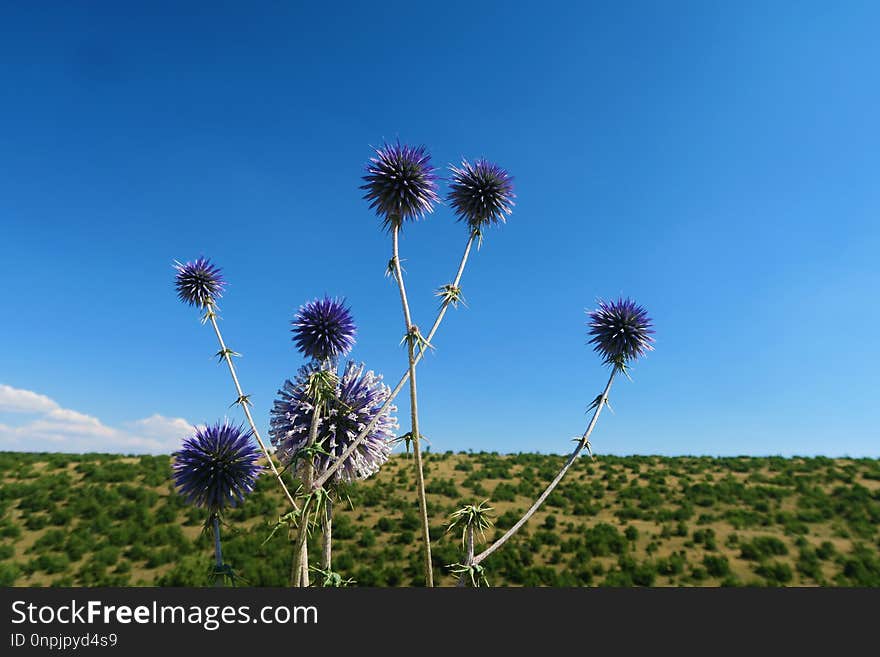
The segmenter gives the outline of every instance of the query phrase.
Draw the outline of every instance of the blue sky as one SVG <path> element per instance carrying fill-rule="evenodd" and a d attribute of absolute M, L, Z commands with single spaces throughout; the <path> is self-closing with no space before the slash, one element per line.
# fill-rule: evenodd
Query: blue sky
<path fill-rule="evenodd" d="M 467 306 L 449 314 L 419 372 L 422 429 L 434 449 L 565 452 L 586 423 L 585 409 L 608 375 L 586 344 L 585 311 L 600 297 L 630 295 L 648 308 L 656 323 L 657 348 L 611 391 L 615 414 L 603 415 L 592 441 L 597 453 L 880 455 L 880 347 L 877 342 L 880 232 L 880 72 L 879 7 L 874 3 L 458 3 L 122 3 L 32 3 L 9 7 L 0 26 L 0 325 L 0 449 L 167 451 L 190 425 L 236 414 L 229 376 L 213 361 L 214 337 L 174 295 L 172 261 L 206 255 L 222 266 L 230 285 L 222 304 L 222 326 L 263 429 L 277 388 L 302 364 L 290 341 L 289 322 L 300 303 L 325 293 L 347 297 L 361 329 L 354 356 L 395 383 L 405 369 L 399 296 L 384 272 L 391 244 L 357 189 L 371 146 L 390 138 L 428 146 L 439 167 L 484 155 L 514 174 L 518 203 L 507 225 L 490 231 L 463 275 Z M 433 290 L 452 279 L 467 234 L 446 206 L 406 229 L 401 242 L 415 322 L 430 325 L 436 308 Z M 399 400 L 403 432 L 408 411 L 404 395 Z"/>

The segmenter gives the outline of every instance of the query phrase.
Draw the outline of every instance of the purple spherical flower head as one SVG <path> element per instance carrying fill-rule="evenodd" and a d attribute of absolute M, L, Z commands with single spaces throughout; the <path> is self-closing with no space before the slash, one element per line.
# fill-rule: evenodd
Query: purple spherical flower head
<path fill-rule="evenodd" d="M 364 198 L 382 219 L 386 227 L 399 227 L 403 221 L 417 219 L 432 211 L 434 203 L 439 202 L 435 170 L 430 161 L 430 157 L 424 146 L 414 147 L 398 143 L 375 149 L 376 155 L 372 157 L 366 167 L 365 184 L 360 187 L 366 191 Z"/>
<path fill-rule="evenodd" d="M 588 312 L 590 343 L 595 345 L 594 350 L 601 354 L 607 364 L 622 366 L 628 362 L 642 356 L 648 351 L 653 350 L 652 321 L 648 316 L 646 310 L 631 299 L 620 298 L 616 301 L 607 302 L 599 300 L 597 309 Z"/>
<path fill-rule="evenodd" d="M 180 301 L 202 308 L 214 303 L 222 294 L 226 284 L 220 274 L 221 270 L 206 258 L 201 257 L 196 260 L 182 264 L 176 261 L 174 266 L 177 271 L 175 285 Z"/>
<path fill-rule="evenodd" d="M 474 229 L 479 229 L 484 225 L 489 225 L 505 221 L 512 212 L 514 201 L 512 177 L 503 169 L 494 163 L 481 159 L 472 164 L 464 160 L 460 168 L 451 166 L 452 175 L 448 200 L 460 220 L 464 220 Z"/>
<path fill-rule="evenodd" d="M 256 480 L 263 468 L 257 462 L 261 453 L 251 440 L 251 432 L 225 422 L 197 429 L 194 435 L 184 440 L 182 448 L 176 453 L 172 468 L 174 484 L 187 501 L 199 507 L 206 508 L 212 513 L 220 513 L 227 506 L 235 506 L 253 491 Z"/>
<path fill-rule="evenodd" d="M 316 299 L 301 306 L 294 318 L 292 331 L 294 335 L 293 339 L 299 351 L 308 357 L 320 362 L 329 360 L 334 361 L 347 355 L 353 347 L 355 342 L 356 327 L 349 308 L 345 305 L 344 301 L 326 297 L 322 299 Z"/>
<path fill-rule="evenodd" d="M 328 402 L 319 419 L 317 439 L 319 445 L 331 455 L 316 454 L 312 460 L 316 475 L 320 476 L 330 467 L 368 424 L 379 416 L 375 426 L 335 473 L 330 481 L 335 483 L 367 478 L 376 472 L 387 461 L 391 448 L 391 440 L 398 425 L 392 413 L 397 410 L 392 404 L 379 415 L 379 411 L 391 392 L 389 387 L 381 383 L 381 377 L 365 369 L 365 365 L 349 362 L 337 384 L 335 396 Z M 285 381 L 272 408 L 270 424 L 270 436 L 278 457 L 283 464 L 290 465 L 299 451 L 307 445 L 313 414 L 313 404 L 308 392 L 309 376 L 317 370 L 314 365 L 301 367 L 294 381 Z M 305 460 L 301 459 L 295 465 L 301 477 L 304 472 Z"/>

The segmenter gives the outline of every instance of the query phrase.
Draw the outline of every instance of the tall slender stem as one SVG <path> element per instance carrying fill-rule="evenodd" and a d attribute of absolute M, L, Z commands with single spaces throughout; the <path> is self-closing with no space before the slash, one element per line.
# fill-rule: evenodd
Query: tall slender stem
<path fill-rule="evenodd" d="M 409 379 L 410 374 L 409 367 L 401 378 L 372 421 L 368 423 L 346 449 L 322 475 L 316 479 L 313 485 L 313 489 L 319 488 L 333 475 L 358 447 L 363 441 L 368 433 L 373 430 L 379 420 Z M 471 233 L 458 268 L 457 274 L 452 284 L 453 287 L 458 287 L 464 271 L 473 242 L 477 237 L 475 233 Z M 431 329 L 425 339 L 426 342 L 430 343 L 445 316 L 449 303 L 443 303 Z M 424 356 L 425 349 L 421 349 L 414 360 L 416 366 Z"/>
<path fill-rule="evenodd" d="M 433 587 L 433 568 L 431 556 L 430 536 L 427 509 L 423 465 L 420 444 L 420 436 L 418 416 L 417 384 L 416 379 L 415 341 L 417 329 L 412 322 L 399 256 L 399 224 L 395 224 L 392 231 L 392 243 L 394 270 L 400 294 L 406 328 L 408 353 L 408 365 L 410 400 L 411 433 L 416 473 L 417 491 L 422 533 L 422 537 L 424 544 L 424 568 L 427 587 Z"/>
<path fill-rule="evenodd" d="M 224 575 L 222 574 L 223 562 L 220 534 L 219 517 L 215 512 L 212 517 L 214 540 L 215 562 L 216 567 L 215 582 L 214 581 L 215 586 L 224 586 Z"/>
<path fill-rule="evenodd" d="M 480 563 L 503 545 L 530 519 L 558 484 L 583 450 L 588 444 L 590 436 L 596 424 L 602 409 L 605 405 L 615 376 L 617 372 L 617 367 L 612 367 L 612 371 L 604 390 L 598 401 L 597 405 L 589 425 L 573 451 L 559 472 L 520 520 L 516 523 L 501 537 L 475 557 L 474 557 L 469 565 L 475 565 Z"/>
<path fill-rule="evenodd" d="M 292 566 L 292 578 L 294 586 L 309 587 L 309 581 L 308 548 L 307 550 L 308 524 L 311 496 L 304 503 L 296 536 Z M 320 422 L 320 405 L 315 401 L 306 449 L 312 447 L 317 440 L 318 429 Z M 311 456 L 307 455 L 303 480 L 303 486 L 305 490 L 310 490 L 314 476 L 314 469 Z"/>
<path fill-rule="evenodd" d="M 469 523 L 466 528 L 466 554 L 465 565 L 469 567 L 473 564 L 474 560 L 475 547 L 474 532 L 474 527 L 472 523 Z M 466 583 L 467 572 L 462 572 L 459 578 L 457 585 L 459 587 L 464 587 Z"/>
<path fill-rule="evenodd" d="M 292 507 L 296 510 L 298 507 L 293 497 L 284 482 L 265 444 L 262 439 L 251 414 L 248 403 L 239 382 L 230 352 L 226 346 L 216 320 L 214 305 L 207 308 L 207 313 L 215 332 L 223 357 L 227 364 L 238 395 L 239 404 L 243 409 L 252 432 L 269 464 L 272 471 Z"/>
<path fill-rule="evenodd" d="M 321 568 L 326 572 L 330 571 L 332 566 L 332 502 L 328 497 L 325 502 L 325 510 L 323 518 L 323 534 L 322 555 Z"/>

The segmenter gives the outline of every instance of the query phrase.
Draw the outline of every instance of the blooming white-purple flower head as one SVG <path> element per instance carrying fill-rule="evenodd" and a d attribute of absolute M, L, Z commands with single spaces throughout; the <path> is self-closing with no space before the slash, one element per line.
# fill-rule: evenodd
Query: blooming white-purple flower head
<path fill-rule="evenodd" d="M 221 275 L 221 270 L 206 258 L 201 257 L 193 261 L 185 263 L 175 262 L 174 266 L 177 271 L 175 285 L 179 300 L 188 304 L 203 308 L 213 304 L 222 294 L 226 284 Z"/>
<path fill-rule="evenodd" d="M 404 221 L 417 219 L 433 211 L 434 204 L 439 202 L 435 170 L 431 163 L 431 158 L 424 146 L 414 147 L 398 143 L 387 144 L 375 150 L 375 156 L 371 158 L 366 167 L 365 184 L 360 187 L 366 191 L 364 198 L 382 219 L 386 228 L 399 228 Z"/>
<path fill-rule="evenodd" d="M 511 215 L 515 196 L 511 177 L 506 170 L 493 163 L 480 158 L 473 164 L 464 159 L 460 167 L 451 166 L 452 175 L 448 200 L 460 220 L 466 221 L 473 230 L 480 230 L 483 226 L 504 222 L 507 216 Z"/>
<path fill-rule="evenodd" d="M 588 312 L 589 320 L 589 344 L 593 344 L 595 349 L 603 358 L 606 364 L 625 367 L 627 363 L 642 356 L 648 351 L 653 350 L 653 335 L 652 321 L 644 308 L 631 299 L 620 298 L 616 301 L 598 301 L 598 308 Z"/>
<path fill-rule="evenodd" d="M 376 472 L 387 460 L 391 450 L 391 443 L 398 425 L 394 414 L 396 407 L 391 405 L 381 413 L 379 411 L 392 392 L 373 371 L 365 371 L 365 365 L 348 362 L 342 375 L 336 382 L 335 393 L 322 406 L 319 418 L 317 441 L 320 451 L 314 450 L 311 457 L 316 476 L 321 476 L 342 454 L 368 424 L 378 417 L 374 427 L 330 479 L 330 483 L 345 482 L 367 478 Z M 297 473 L 302 477 L 307 461 L 301 450 L 307 447 L 315 403 L 309 383 L 312 376 L 317 370 L 315 363 L 301 367 L 294 381 L 286 380 L 271 410 L 270 437 L 280 461 L 287 466 L 293 464 Z"/>
<path fill-rule="evenodd" d="M 347 355 L 355 344 L 356 326 L 350 311 L 343 300 L 326 297 L 322 299 L 316 299 L 301 306 L 293 321 L 293 339 L 300 352 L 305 356 L 319 362 L 334 361 Z"/>
<path fill-rule="evenodd" d="M 254 485 L 263 468 L 257 462 L 261 453 L 251 439 L 251 432 L 226 422 L 196 429 L 194 435 L 184 440 L 182 448 L 174 454 L 172 469 L 173 481 L 178 490 L 190 503 L 208 510 L 213 514 L 220 514 L 226 506 L 235 506 L 254 490 Z"/>

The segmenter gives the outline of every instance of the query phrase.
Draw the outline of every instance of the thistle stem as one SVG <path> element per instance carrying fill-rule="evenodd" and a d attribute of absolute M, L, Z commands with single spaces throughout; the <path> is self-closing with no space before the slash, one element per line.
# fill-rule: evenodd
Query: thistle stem
<path fill-rule="evenodd" d="M 465 565 L 469 567 L 473 565 L 475 549 L 474 532 L 474 528 L 472 523 L 469 523 L 466 528 L 466 556 Z M 460 576 L 457 585 L 459 587 L 464 587 L 466 583 L 467 572 L 463 572 Z"/>
<path fill-rule="evenodd" d="M 332 502 L 328 497 L 325 502 L 325 512 L 323 518 L 323 536 L 322 555 L 321 568 L 326 572 L 331 571 L 332 561 Z"/>
<path fill-rule="evenodd" d="M 269 464 L 272 471 L 293 509 L 297 510 L 298 506 L 283 480 L 265 444 L 262 439 L 251 414 L 246 398 L 240 385 L 230 352 L 226 346 L 217 323 L 213 304 L 206 309 L 213 327 L 224 358 L 228 366 L 234 385 L 239 396 L 240 406 L 242 407 L 252 432 Z"/>
<path fill-rule="evenodd" d="M 422 538 L 424 542 L 424 568 L 427 587 L 433 587 L 433 569 L 431 555 L 430 536 L 427 512 L 424 475 L 419 432 L 415 350 L 415 335 L 408 302 L 399 256 L 399 224 L 395 224 L 392 231 L 392 242 L 394 271 L 400 294 L 407 334 L 411 429 L 417 484 L 417 491 L 422 533 Z"/>
<path fill-rule="evenodd" d="M 308 534 L 308 525 L 311 497 L 305 501 L 300 517 L 300 521 L 295 541 L 294 554 L 292 565 L 293 586 L 309 587 L 309 573 L 307 544 Z M 316 443 L 320 417 L 320 406 L 316 403 L 314 407 L 306 448 L 312 447 Z M 305 490 L 311 490 L 312 481 L 314 477 L 314 468 L 311 457 L 307 457 L 303 479 L 303 486 Z"/>
<path fill-rule="evenodd" d="M 224 576 L 221 571 L 223 567 L 223 559 L 221 545 L 219 520 L 219 516 L 215 513 L 212 518 L 214 541 L 215 560 L 216 570 L 214 586 L 224 586 Z"/>
<path fill-rule="evenodd" d="M 372 431 L 382 416 L 410 378 L 410 372 L 408 368 L 374 418 L 357 436 L 346 449 L 321 476 L 317 478 L 313 484 L 313 489 L 319 488 L 332 476 L 351 455 L 363 441 L 368 433 Z M 454 280 L 451 286 L 458 287 L 464 271 L 473 242 L 478 235 L 472 232 L 467 243 Z M 449 304 L 443 302 L 431 329 L 424 341 L 430 344 L 444 317 Z M 418 365 L 425 353 L 425 349 L 421 349 L 416 356 L 414 365 Z"/>
<path fill-rule="evenodd" d="M 618 370 L 617 366 L 613 368 L 604 390 L 599 400 L 591 420 L 585 432 L 559 472 L 524 515 L 506 533 L 470 561 L 469 565 L 476 565 L 480 563 L 506 543 L 534 514 L 552 492 L 589 442 L 589 438 L 596 424 L 602 409 L 605 405 L 615 376 Z"/>

